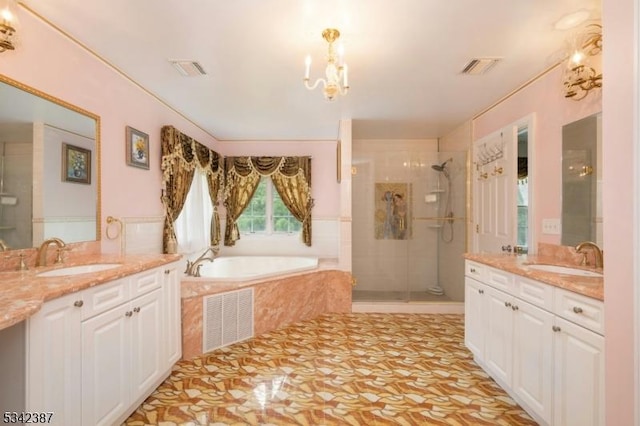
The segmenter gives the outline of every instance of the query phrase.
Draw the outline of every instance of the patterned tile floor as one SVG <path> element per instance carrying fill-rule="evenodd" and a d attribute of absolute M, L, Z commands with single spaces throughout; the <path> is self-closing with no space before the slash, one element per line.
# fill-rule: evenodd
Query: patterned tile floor
<path fill-rule="evenodd" d="M 152 425 L 311 425 L 532 425 L 536 424 L 512 399 L 473 362 L 471 353 L 464 346 L 463 315 L 395 314 L 326 314 L 315 320 L 302 322 L 177 364 L 172 374 L 124 423 L 129 426 Z"/>

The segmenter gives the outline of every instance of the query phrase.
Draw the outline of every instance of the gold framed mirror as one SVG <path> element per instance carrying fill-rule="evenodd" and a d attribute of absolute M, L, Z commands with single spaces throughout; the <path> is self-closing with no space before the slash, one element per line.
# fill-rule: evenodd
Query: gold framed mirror
<path fill-rule="evenodd" d="M 49 237 L 58 237 L 69 243 L 101 240 L 101 203 L 100 116 L 0 74 L 0 239 L 11 249 L 20 249 L 36 247 Z"/>

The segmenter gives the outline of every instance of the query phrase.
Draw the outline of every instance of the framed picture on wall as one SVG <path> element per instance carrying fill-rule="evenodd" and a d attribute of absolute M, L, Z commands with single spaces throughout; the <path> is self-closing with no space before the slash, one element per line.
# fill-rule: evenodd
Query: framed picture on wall
<path fill-rule="evenodd" d="M 69 182 L 87 184 L 91 184 L 91 150 L 65 143 L 62 143 L 62 181 Z"/>
<path fill-rule="evenodd" d="M 126 126 L 126 163 L 130 166 L 146 169 L 150 169 L 149 160 L 149 138 L 148 134 L 144 133 L 129 126 Z"/>

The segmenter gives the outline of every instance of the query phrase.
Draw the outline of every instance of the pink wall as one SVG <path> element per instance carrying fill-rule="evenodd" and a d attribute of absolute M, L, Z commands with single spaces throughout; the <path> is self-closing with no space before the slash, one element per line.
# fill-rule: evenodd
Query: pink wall
<path fill-rule="evenodd" d="M 564 98 L 561 83 L 561 68 L 558 67 L 507 99 L 473 120 L 472 140 L 476 140 L 489 134 L 530 114 L 535 112 L 534 127 L 534 178 L 533 223 L 537 242 L 560 244 L 560 236 L 541 234 L 542 219 L 561 218 L 561 204 L 562 200 L 561 175 L 562 126 L 595 113 L 601 111 L 601 92 L 597 91 L 578 102 Z"/>
<path fill-rule="evenodd" d="M 340 214 L 340 186 L 337 182 L 336 175 L 336 153 L 337 141 L 220 141 L 217 146 L 218 151 L 226 156 L 239 155 L 257 156 L 261 155 L 270 156 L 290 155 L 295 156 L 312 156 L 312 196 L 314 200 L 313 219 L 337 219 Z"/>
<path fill-rule="evenodd" d="M 638 212 L 634 213 L 639 201 L 638 185 L 640 181 L 637 132 L 638 118 L 638 35 L 637 30 L 638 0 L 604 0 L 603 5 L 604 50 L 603 71 L 603 183 L 603 216 L 605 256 L 605 268 L 606 402 L 606 425 L 637 425 L 640 419 L 634 419 L 634 405 L 638 400 L 634 385 L 638 373 L 634 368 L 635 355 L 634 347 L 637 343 L 637 318 L 634 314 L 634 301 L 639 300 L 636 294 L 638 283 L 634 270 L 640 257 L 639 248 L 633 244 L 638 231 Z"/>
<path fill-rule="evenodd" d="M 160 155 L 160 131 L 162 126 L 169 124 L 215 149 L 216 140 L 128 80 L 98 59 L 21 8 L 18 15 L 21 22 L 21 46 L 15 51 L 2 54 L 0 61 L 0 73 L 20 82 L 101 116 L 102 211 L 103 231 L 106 216 L 127 217 L 163 216 L 163 211 L 159 200 L 161 176 L 159 161 Z M 150 171 L 127 166 L 125 160 L 125 128 L 127 124 L 150 135 Z M 118 251 L 118 244 L 103 238 L 103 251 Z"/>

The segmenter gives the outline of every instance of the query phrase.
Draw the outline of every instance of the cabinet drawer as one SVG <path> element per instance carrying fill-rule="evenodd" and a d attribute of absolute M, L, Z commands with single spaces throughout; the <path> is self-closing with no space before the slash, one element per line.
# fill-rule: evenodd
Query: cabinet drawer
<path fill-rule="evenodd" d="M 551 312 L 554 308 L 553 301 L 554 287 L 547 284 L 543 283 L 520 276 L 516 276 L 517 288 L 517 296 L 522 299 L 536 306 Z"/>
<path fill-rule="evenodd" d="M 565 319 L 595 332 L 604 336 L 604 302 L 559 288 L 554 288 L 555 293 L 554 297 L 555 303 L 554 313 L 559 316 Z"/>
<path fill-rule="evenodd" d="M 518 293 L 516 291 L 514 279 L 514 275 L 512 273 L 490 267 L 486 267 L 486 281 L 489 285 L 513 295 Z"/>
<path fill-rule="evenodd" d="M 127 278 L 117 280 L 96 286 L 83 291 L 82 298 L 84 305 L 82 311 L 82 320 L 90 318 L 128 301 L 130 297 L 129 287 Z"/>
<path fill-rule="evenodd" d="M 162 278 L 160 274 L 161 272 L 161 268 L 156 268 L 150 270 L 138 273 L 130 277 L 131 283 L 131 298 L 134 298 L 140 295 L 144 294 L 161 287 Z"/>
<path fill-rule="evenodd" d="M 485 280 L 487 266 L 473 261 L 466 260 L 465 265 L 465 275 L 473 278 L 481 282 Z"/>

